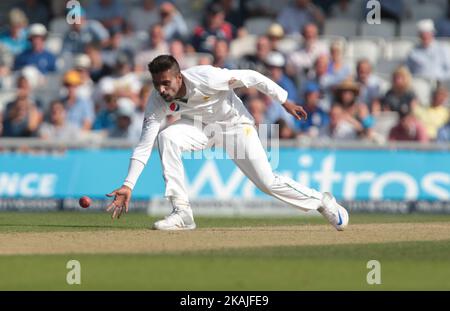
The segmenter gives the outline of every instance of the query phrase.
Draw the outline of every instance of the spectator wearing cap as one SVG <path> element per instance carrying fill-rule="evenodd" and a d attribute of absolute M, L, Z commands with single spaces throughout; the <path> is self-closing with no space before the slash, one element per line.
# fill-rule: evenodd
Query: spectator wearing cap
<path fill-rule="evenodd" d="M 75 70 L 70 70 L 64 74 L 63 79 L 64 86 L 66 91 L 67 95 L 62 101 L 67 111 L 67 120 L 73 124 L 78 128 L 87 131 L 91 129 L 94 118 L 94 107 L 93 103 L 89 98 L 85 98 L 79 95 L 77 91 L 79 87 L 82 83 L 82 79 L 80 73 Z"/>
<path fill-rule="evenodd" d="M 141 88 L 142 84 L 139 77 L 136 73 L 132 71 L 133 66 L 133 62 L 128 54 L 123 52 L 118 54 L 116 64 L 114 68 L 113 74 L 111 76 L 107 76 L 101 79 L 98 84 L 98 88 L 101 90 L 104 84 L 108 84 L 113 85 L 114 90 L 112 91 L 119 97 L 125 97 L 130 98 L 133 102 L 138 103 L 138 95 Z"/>
<path fill-rule="evenodd" d="M 100 46 L 106 46 L 108 42 L 109 36 L 108 30 L 98 21 L 90 19 L 88 20 L 86 16 L 86 11 L 80 7 L 80 23 L 74 23 L 64 36 L 62 50 L 63 52 L 80 53 L 84 52 L 85 47 L 89 44 L 96 44 Z"/>
<path fill-rule="evenodd" d="M 229 51 L 229 45 L 228 41 L 222 39 L 218 39 L 220 40 L 217 40 L 214 46 L 213 53 L 213 61 L 212 65 L 216 67 L 230 69 L 235 69 L 237 66 L 234 61 L 230 58 Z"/>
<path fill-rule="evenodd" d="M 248 54 L 243 56 L 238 62 L 238 69 L 249 69 L 257 71 L 263 74 L 267 74 L 268 71 L 265 62 L 268 56 L 271 51 L 271 42 L 267 36 L 261 36 L 257 38 L 256 47 L 256 52 L 253 54 Z"/>
<path fill-rule="evenodd" d="M 304 74 L 306 72 L 311 69 L 316 59 L 321 55 L 328 55 L 328 49 L 326 45 L 318 41 L 318 27 L 314 24 L 310 23 L 305 25 L 302 31 L 303 41 L 299 49 L 291 53 L 288 58 L 287 71 L 288 75 L 292 76 L 292 77 Z"/>
<path fill-rule="evenodd" d="M 312 137 L 317 137 L 322 130 L 327 126 L 329 122 L 329 118 L 328 113 L 323 110 L 320 106 L 320 86 L 315 82 L 308 82 L 304 88 L 304 99 L 302 105 L 309 117 L 305 120 L 300 121 L 296 120 L 295 123 L 296 129 L 303 134 Z"/>
<path fill-rule="evenodd" d="M 8 51 L 14 55 L 17 55 L 29 48 L 30 44 L 28 40 L 28 36 L 27 29 L 28 21 L 24 13 L 19 9 L 12 9 L 8 15 L 9 24 L 8 29 L 0 34 L 0 44 L 6 47 Z"/>
<path fill-rule="evenodd" d="M 128 16 L 127 20 L 128 22 L 136 32 L 141 32 L 139 31 L 145 32 L 149 30 L 152 25 L 160 21 L 159 9 L 157 3 L 157 1 L 153 0 L 140 0 L 138 5 L 130 10 L 130 14 Z"/>
<path fill-rule="evenodd" d="M 48 7 L 45 3 L 45 1 L 35 0 L 23 0 L 18 3 L 15 7 L 23 11 L 27 17 L 30 24 L 38 23 L 42 24 L 46 26 L 50 20 L 50 11 Z"/>
<path fill-rule="evenodd" d="M 162 3 L 159 8 L 160 14 L 160 22 L 163 28 L 165 34 L 165 38 L 169 41 L 175 39 L 179 39 L 184 40 L 188 38 L 189 34 L 189 30 L 185 21 L 183 17 L 180 13 L 172 3 L 167 1 Z"/>
<path fill-rule="evenodd" d="M 47 120 L 40 126 L 38 134 L 39 137 L 46 140 L 57 141 L 64 141 L 66 142 L 78 140 L 82 131 L 78 127 L 71 123 L 67 121 L 67 112 L 63 103 L 59 100 L 55 100 L 50 103 L 49 111 L 48 113 Z"/>
<path fill-rule="evenodd" d="M 298 33 L 299 30 L 303 29 L 305 25 L 312 23 L 317 25 L 322 26 L 325 19 L 324 15 L 321 9 L 316 6 L 309 0 L 296 0 L 294 4 L 285 7 L 280 13 L 277 18 L 277 22 L 282 26 L 287 35 Z"/>
<path fill-rule="evenodd" d="M 17 97 L 15 101 L 10 104 L 5 110 L 3 118 L 3 128 L 2 135 L 8 137 L 31 137 L 36 136 L 39 127 L 42 121 L 42 115 L 34 103 L 32 103 L 29 99 L 25 98 Z"/>
<path fill-rule="evenodd" d="M 164 54 L 168 54 L 169 50 L 169 46 L 165 38 L 164 30 L 161 24 L 157 23 L 157 24 L 152 25 L 149 31 L 149 39 L 150 37 L 149 46 L 144 50 L 136 54 L 135 60 L 136 70 L 140 72 L 145 71 L 149 62 L 159 55 Z"/>
<path fill-rule="evenodd" d="M 212 53 L 213 48 L 216 40 L 221 39 L 227 40 L 229 42 L 236 37 L 235 30 L 233 26 L 229 23 L 225 21 L 225 13 L 223 8 L 220 4 L 216 3 L 211 3 L 207 8 L 206 17 L 203 26 L 197 26 L 194 30 L 194 34 L 191 41 L 194 49 L 196 52 Z"/>
<path fill-rule="evenodd" d="M 126 98 L 119 98 L 117 103 L 118 107 L 116 114 L 116 118 L 115 122 L 112 127 L 108 131 L 108 137 L 113 138 L 121 138 L 131 140 L 131 126 L 135 112 L 135 105 L 130 99 Z"/>
<path fill-rule="evenodd" d="M 56 71 L 56 57 L 50 52 L 45 49 L 45 42 L 47 34 L 47 30 L 45 26 L 41 24 L 32 24 L 29 29 L 29 39 L 31 42 L 31 47 L 20 54 L 16 57 L 14 65 L 14 70 L 19 70 L 28 65 L 32 65 L 39 69 L 39 70 L 43 75 Z"/>
<path fill-rule="evenodd" d="M 418 105 L 417 102 L 416 96 L 412 89 L 411 84 L 412 79 L 411 74 L 408 69 L 404 66 L 400 66 L 393 72 L 392 77 L 392 84 L 391 88 L 385 95 L 381 100 L 382 110 L 385 111 L 395 111 L 399 113 L 403 111 L 409 111 L 413 109 Z"/>
<path fill-rule="evenodd" d="M 102 23 L 105 28 L 117 31 L 119 31 L 123 26 L 125 14 L 125 9 L 121 1 L 117 0 L 92 0 L 86 10 L 88 19 L 93 20 L 97 20 Z"/>
<path fill-rule="evenodd" d="M 381 105 L 380 100 L 382 98 L 382 94 L 381 79 L 372 73 L 372 65 L 368 59 L 362 59 L 358 61 L 356 71 L 356 81 L 359 85 L 360 90 L 358 100 L 359 103 L 366 105 L 372 114 L 378 114 L 381 109 Z"/>
<path fill-rule="evenodd" d="M 78 71 L 81 77 L 82 83 L 79 87 L 77 92 L 79 96 L 86 97 L 92 97 L 94 89 L 94 83 L 90 76 L 91 60 L 88 55 L 84 54 L 79 54 L 74 56 L 74 70 Z"/>
<path fill-rule="evenodd" d="M 419 33 L 420 43 L 415 47 L 412 50 L 408 56 L 407 61 L 407 65 L 413 75 L 419 77 L 435 80 L 450 80 L 450 51 L 448 47 L 436 41 L 434 36 L 435 32 L 434 23 L 430 18 L 425 20 L 422 20 L 417 23 L 417 28 Z"/>
<path fill-rule="evenodd" d="M 268 69 L 269 77 L 280 86 L 287 91 L 289 100 L 296 103 L 299 103 L 298 92 L 293 81 L 284 74 L 285 59 L 283 55 L 279 52 L 270 52 L 265 61 L 266 66 Z M 279 105 L 277 103 L 271 102 L 269 106 L 267 107 L 266 116 L 270 122 L 275 123 L 275 121 L 281 118 L 285 120 L 291 128 L 294 126 L 294 120 L 293 116 L 288 113 Z"/>
<path fill-rule="evenodd" d="M 270 52 L 265 61 L 266 65 L 268 69 L 270 78 L 280 86 L 288 92 L 288 99 L 292 101 L 297 103 L 299 102 L 298 91 L 293 81 L 284 73 L 284 69 L 286 64 L 285 57 L 279 52 Z"/>
<path fill-rule="evenodd" d="M 277 23 L 272 23 L 267 30 L 266 35 L 269 38 L 271 46 L 271 50 L 274 51 L 278 51 L 278 45 L 280 41 L 284 38 L 284 31 L 281 25 Z"/>
<path fill-rule="evenodd" d="M 448 91 L 445 87 L 441 86 L 436 88 L 433 93 L 431 105 L 427 107 L 421 105 L 417 105 L 414 109 L 414 114 L 418 120 L 422 123 L 426 130 L 428 136 L 431 140 L 435 140 L 437 136 L 438 130 L 446 124 L 449 120 L 450 114 L 448 105 L 448 101 L 449 95 Z"/>
<path fill-rule="evenodd" d="M 419 122 L 410 109 L 405 106 L 405 110 L 402 110 L 399 114 L 400 117 L 397 125 L 392 128 L 389 133 L 389 141 L 413 141 L 425 143 L 429 141 L 425 127 Z"/>

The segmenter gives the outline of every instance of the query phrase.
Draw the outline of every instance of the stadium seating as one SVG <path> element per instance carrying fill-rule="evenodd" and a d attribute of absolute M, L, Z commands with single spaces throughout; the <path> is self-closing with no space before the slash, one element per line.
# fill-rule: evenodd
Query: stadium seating
<path fill-rule="evenodd" d="M 384 48 L 384 58 L 391 60 L 403 60 L 407 58 L 410 52 L 417 42 L 417 38 L 409 38 L 404 37 L 400 38 L 396 38 L 386 42 Z"/>
<path fill-rule="evenodd" d="M 247 30 L 249 34 L 260 35 L 265 34 L 270 25 L 274 22 L 272 18 L 262 17 L 254 17 L 256 18 L 251 18 L 247 19 L 244 25 Z"/>
<path fill-rule="evenodd" d="M 256 48 L 257 35 L 248 35 L 247 36 L 233 40 L 230 45 L 230 53 L 231 57 L 237 58 L 242 57 L 242 56 L 247 54 L 254 53 Z"/>
<path fill-rule="evenodd" d="M 378 36 L 382 37 L 387 38 L 395 37 L 396 33 L 396 26 L 394 22 L 387 20 L 382 20 L 381 24 L 375 24 L 373 25 L 366 22 L 361 22 L 360 27 L 360 35 L 363 36 Z"/>
<path fill-rule="evenodd" d="M 417 5 L 413 5 L 409 6 L 409 8 L 411 12 L 411 16 L 413 20 L 429 19 L 433 19 L 433 20 L 441 18 L 444 15 L 445 11 L 440 5 L 433 3 L 424 3 L 426 4 Z"/>
<path fill-rule="evenodd" d="M 415 93 L 420 104 L 424 106 L 429 106 L 431 101 L 431 98 L 432 86 L 430 82 L 424 79 L 418 78 L 413 78 L 412 85 L 413 90 Z"/>
<path fill-rule="evenodd" d="M 52 20 L 49 25 L 49 31 L 53 34 L 58 34 L 63 35 L 70 29 L 70 25 L 67 22 L 65 17 L 60 17 Z"/>
<path fill-rule="evenodd" d="M 368 37 L 355 37 L 348 41 L 346 52 L 346 56 L 355 60 L 356 61 L 362 58 L 367 58 L 374 65 L 376 64 L 379 58 L 382 54 L 382 51 L 384 42 L 381 38 L 373 37 L 374 38 Z"/>
<path fill-rule="evenodd" d="M 341 19 L 336 19 L 330 18 L 325 21 L 325 24 L 323 34 L 326 35 L 335 35 L 342 36 L 347 38 L 356 36 L 358 33 L 358 29 L 359 23 L 353 20 Z"/>

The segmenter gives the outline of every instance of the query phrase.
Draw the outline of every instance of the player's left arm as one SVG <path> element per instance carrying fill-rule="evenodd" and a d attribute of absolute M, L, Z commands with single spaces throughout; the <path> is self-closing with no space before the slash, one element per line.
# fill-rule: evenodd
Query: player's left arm
<path fill-rule="evenodd" d="M 259 91 L 269 96 L 274 100 L 280 102 L 286 111 L 292 115 L 298 120 L 305 119 L 307 118 L 307 114 L 303 107 L 293 102 L 288 99 L 288 92 L 282 88 L 275 82 L 256 71 L 252 70 L 228 70 L 229 84 L 230 88 L 246 87 L 247 88 L 254 87 Z"/>

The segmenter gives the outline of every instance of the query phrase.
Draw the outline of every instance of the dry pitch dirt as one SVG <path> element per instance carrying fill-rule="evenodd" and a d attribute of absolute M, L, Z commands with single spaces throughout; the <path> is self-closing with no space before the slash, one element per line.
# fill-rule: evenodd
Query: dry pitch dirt
<path fill-rule="evenodd" d="M 143 253 L 153 254 L 189 251 L 212 250 L 261 247 L 348 244 L 361 244 L 408 241 L 450 240 L 450 223 L 446 223 L 401 223 L 379 224 L 362 224 L 352 225 L 343 232 L 338 232 L 328 225 L 275 226 L 271 227 L 219 228 L 198 229 L 194 231 L 172 232 L 164 232 L 147 230 L 101 231 L 26 233 L 0 233 L 0 255 L 35 254 L 69 254 L 132 253 L 136 254 Z"/>

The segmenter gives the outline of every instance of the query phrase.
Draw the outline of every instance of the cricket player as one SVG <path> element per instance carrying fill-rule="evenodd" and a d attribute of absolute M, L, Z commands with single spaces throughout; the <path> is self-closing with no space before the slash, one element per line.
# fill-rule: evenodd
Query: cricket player
<path fill-rule="evenodd" d="M 169 55 L 159 55 L 147 66 L 153 78 L 154 90 L 150 97 L 146 110 L 141 137 L 131 157 L 127 176 L 122 186 L 107 195 L 114 198 L 113 202 L 108 206 L 107 211 L 112 211 L 112 219 L 121 217 L 123 211 L 127 212 L 133 189 L 149 158 L 155 141 L 158 143 L 164 178 L 166 185 L 165 195 L 170 201 L 173 207 L 172 213 L 154 224 L 153 228 L 157 230 L 190 230 L 196 228 L 185 184 L 185 175 L 181 156 L 183 151 L 197 151 L 206 149 L 219 142 L 227 142 L 224 148 L 243 173 L 262 191 L 292 206 L 304 211 L 317 210 L 340 232 L 348 225 L 349 216 L 345 208 L 339 205 L 330 193 L 322 193 L 304 186 L 289 178 L 281 176 L 273 172 L 254 125 L 254 120 L 234 91 L 235 88 L 252 87 L 281 103 L 285 110 L 299 120 L 307 118 L 307 114 L 301 106 L 287 100 L 287 92 L 271 80 L 256 71 L 248 70 L 230 70 L 217 68 L 210 66 L 197 66 L 181 71 L 175 58 Z M 179 120 L 160 131 L 160 125 L 167 115 L 181 115 Z M 205 130 L 205 126 L 215 124 L 215 135 Z"/>

